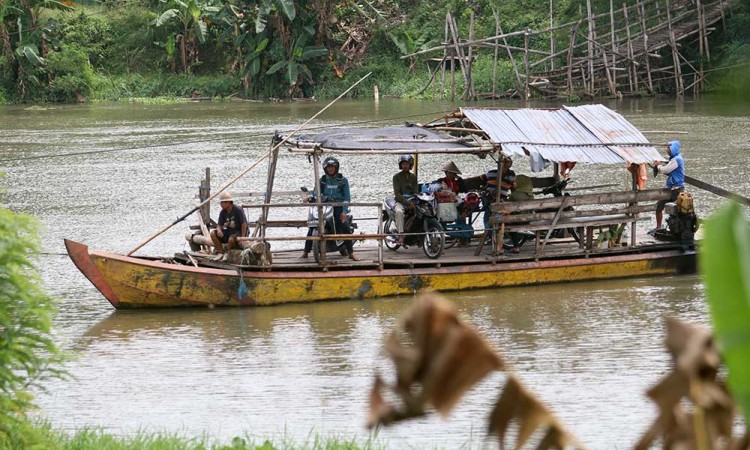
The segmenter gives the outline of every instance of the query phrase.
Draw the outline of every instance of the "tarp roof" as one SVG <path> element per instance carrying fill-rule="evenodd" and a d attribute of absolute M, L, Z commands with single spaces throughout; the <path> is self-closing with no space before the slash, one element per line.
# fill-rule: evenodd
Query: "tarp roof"
<path fill-rule="evenodd" d="M 463 153 L 482 150 L 476 144 L 465 138 L 456 138 L 436 131 L 413 125 L 376 128 L 344 128 L 331 130 L 311 135 L 304 135 L 297 137 L 291 137 L 286 144 L 292 148 L 311 149 L 317 146 L 326 151 L 336 152 L 349 151 L 381 153 L 394 152 L 410 153 L 415 152 L 426 152 L 430 150 Z"/>
<path fill-rule="evenodd" d="M 618 113 L 602 105 L 585 105 L 574 107 L 563 107 L 559 109 L 523 109 L 509 110 L 461 108 L 460 112 L 476 126 L 486 133 L 493 144 L 500 145 L 503 153 L 510 155 L 538 154 L 544 159 L 554 162 L 563 162 L 568 161 L 603 164 L 646 163 L 665 159 L 657 150 L 637 129 Z"/>

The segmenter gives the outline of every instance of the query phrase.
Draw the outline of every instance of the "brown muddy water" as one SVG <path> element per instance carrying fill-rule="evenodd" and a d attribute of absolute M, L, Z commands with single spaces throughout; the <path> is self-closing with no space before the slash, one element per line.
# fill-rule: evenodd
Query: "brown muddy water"
<path fill-rule="evenodd" d="M 98 249 L 126 252 L 192 208 L 204 167 L 211 167 L 216 187 L 267 151 L 273 130 L 292 130 L 325 105 L 320 102 L 311 104 L 206 103 L 170 105 L 106 104 L 44 107 L 0 107 L 0 171 L 4 171 L 2 205 L 38 217 L 45 227 L 40 268 L 49 293 L 59 299 L 60 313 L 55 322 L 59 339 L 76 357 L 67 367 L 75 379 L 50 383 L 48 393 L 39 395 L 40 414 L 59 428 L 99 427 L 117 434 L 162 431 L 227 440 L 236 435 L 304 442 L 314 434 L 369 438 L 364 426 L 368 392 L 376 369 L 391 374 L 381 350 L 381 338 L 414 297 L 406 296 L 373 300 L 284 305 L 270 308 L 116 312 L 63 254 L 63 237 L 78 240 Z M 450 293 L 465 320 L 477 327 L 505 356 L 529 385 L 589 449 L 629 448 L 656 413 L 643 391 L 668 370 L 668 358 L 663 349 L 663 316 L 670 315 L 699 323 L 708 323 L 703 286 L 696 275 Z M 750 106 L 698 101 L 635 100 L 609 103 L 642 130 L 688 131 L 688 135 L 648 134 L 654 144 L 678 137 L 681 141 L 689 175 L 750 197 Z M 392 448 L 482 448 L 496 445 L 485 434 L 485 422 L 504 378 L 497 374 L 471 390 L 448 419 L 432 416 L 383 429 L 374 438 Z M 390 100 L 339 102 L 314 123 L 315 127 L 380 120 L 380 124 L 426 121 L 451 108 L 448 104 Z M 390 190 L 390 177 L 397 169 L 395 157 L 346 157 L 341 158 L 342 172 L 350 178 L 354 201 L 380 201 Z M 304 157 L 281 155 L 277 189 L 290 190 L 312 184 L 312 168 Z M 624 167 L 579 166 L 572 172 L 577 186 L 627 182 Z M 145 247 L 139 254 L 166 255 L 183 250 L 188 219 Z M 236 191 L 261 191 L 265 182 L 264 165 L 237 183 Z M 466 175 L 479 174 L 490 168 L 490 161 L 458 156 L 454 160 Z M 694 190 L 699 214 L 705 216 L 722 202 L 717 196 Z M 420 163 L 420 180 L 436 179 L 443 160 L 425 156 Z M 304 219 L 306 210 L 288 210 L 271 215 Z M 513 165 L 517 173 L 529 173 L 524 161 Z M 374 217 L 374 211 L 359 210 L 357 217 Z M 649 181 L 649 186 L 662 186 L 664 177 Z M 374 222 L 361 221 L 362 230 L 373 229 Z M 643 221 L 639 226 L 650 229 L 654 221 Z"/>

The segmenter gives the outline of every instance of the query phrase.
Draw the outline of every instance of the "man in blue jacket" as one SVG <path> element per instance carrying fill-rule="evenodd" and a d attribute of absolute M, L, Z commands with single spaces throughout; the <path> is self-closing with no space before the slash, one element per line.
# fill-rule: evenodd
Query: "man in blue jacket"
<path fill-rule="evenodd" d="M 655 164 L 659 172 L 667 175 L 666 187 L 672 190 L 670 200 L 661 200 L 657 203 L 656 216 L 656 228 L 648 232 L 651 234 L 662 227 L 663 211 L 666 203 L 676 201 L 680 192 L 684 191 L 685 175 L 684 160 L 680 151 L 680 142 L 676 140 L 668 143 L 669 153 L 669 162 L 665 164 L 656 160 Z"/>

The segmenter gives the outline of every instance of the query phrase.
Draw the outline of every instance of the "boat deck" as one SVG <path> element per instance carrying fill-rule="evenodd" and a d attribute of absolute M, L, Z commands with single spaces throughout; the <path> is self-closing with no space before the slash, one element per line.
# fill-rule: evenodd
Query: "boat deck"
<path fill-rule="evenodd" d="M 536 257 L 535 241 L 528 241 L 520 249 L 520 253 L 513 253 L 508 250 L 498 255 L 493 255 L 491 245 L 485 245 L 479 255 L 475 255 L 479 242 L 479 238 L 472 239 L 471 244 L 463 247 L 457 245 L 445 250 L 439 259 L 428 259 L 420 246 L 412 246 L 392 251 L 383 246 L 383 269 L 392 268 L 439 267 L 493 263 L 504 263 L 577 257 L 591 257 L 680 248 L 679 244 L 657 241 L 647 234 L 639 234 L 637 238 L 638 245 L 588 250 L 582 249 L 576 241 L 571 238 L 559 239 L 550 239 L 541 253 Z M 272 266 L 241 265 L 225 262 L 221 256 L 208 255 L 200 252 L 176 253 L 174 259 L 186 264 L 191 264 L 190 257 L 201 266 L 236 270 L 238 268 L 268 271 L 308 271 L 347 270 L 365 268 L 379 268 L 377 246 L 364 244 L 355 246 L 355 251 L 361 261 L 354 261 L 337 253 L 328 253 L 325 265 L 318 264 L 311 254 L 307 259 L 300 258 L 301 249 L 272 251 L 273 262 Z"/>

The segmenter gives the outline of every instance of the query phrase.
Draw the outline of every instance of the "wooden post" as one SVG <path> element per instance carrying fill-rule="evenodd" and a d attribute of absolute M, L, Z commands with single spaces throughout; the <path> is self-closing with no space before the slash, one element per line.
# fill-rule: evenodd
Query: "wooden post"
<path fill-rule="evenodd" d="M 631 176 L 631 190 L 636 191 L 638 187 L 639 169 L 639 164 L 631 164 L 631 170 L 632 168 Z M 637 213 L 635 219 L 631 224 L 631 247 L 635 246 L 636 242 L 636 235 Z M 635 202 L 630 204 L 630 206 L 637 206 L 639 202 Z M 670 5 L 667 5 L 667 11 L 669 16 Z"/>
<path fill-rule="evenodd" d="M 495 202 L 499 203 L 501 199 L 502 179 L 502 174 L 504 163 L 501 149 L 498 152 L 498 169 L 496 181 L 497 181 L 495 197 Z M 498 253 L 503 247 L 503 237 L 505 224 L 503 223 L 500 228 L 500 230 L 495 230 L 495 247 L 493 250 L 493 262 L 496 262 Z M 528 36 L 526 33 L 524 36 Z M 527 83 L 528 85 L 528 78 Z"/>
<path fill-rule="evenodd" d="M 723 30 L 725 32 L 727 31 L 726 24 L 725 12 L 724 8 L 724 4 L 723 0 L 719 0 L 719 5 Z"/>
<path fill-rule="evenodd" d="M 314 176 L 315 178 L 314 184 L 315 188 L 314 190 L 316 198 L 315 202 L 318 213 L 318 235 L 321 240 L 319 241 L 320 261 L 321 265 L 325 267 L 326 262 L 327 246 L 325 235 L 325 221 L 322 202 L 322 193 L 320 190 L 320 150 L 316 149 L 313 153 Z"/>
<path fill-rule="evenodd" d="M 628 66 L 628 76 L 631 93 L 635 93 L 637 90 L 637 69 L 634 62 L 634 54 L 632 44 L 629 21 L 626 3 L 623 2 L 623 15 L 625 24 L 628 56 L 629 61 Z"/>
<path fill-rule="evenodd" d="M 667 13 L 668 27 L 670 38 L 670 43 L 672 50 L 673 63 L 674 69 L 675 89 L 677 96 L 684 96 L 684 88 L 677 46 L 672 25 L 671 6 L 671 1 L 667 0 L 668 4 L 666 9 Z"/>
<path fill-rule="evenodd" d="M 617 77 L 616 54 L 616 35 L 614 17 L 614 0 L 610 0 L 610 34 L 612 54 L 612 70 L 614 86 L 613 85 L 614 90 L 613 94 L 617 95 L 616 94 L 617 88 Z"/>
<path fill-rule="evenodd" d="M 266 190 L 264 196 L 264 203 L 268 205 L 271 201 L 272 194 L 275 177 L 276 167 L 278 159 L 278 146 L 272 152 L 269 161 Z M 262 209 L 261 216 L 256 225 L 256 229 L 260 226 L 260 236 L 265 238 L 267 225 L 266 227 L 269 210 L 269 206 L 264 206 Z"/>
<path fill-rule="evenodd" d="M 209 198 L 211 193 L 210 184 L 211 175 L 210 174 L 210 168 L 206 167 L 205 170 L 205 179 L 201 181 L 201 185 L 199 189 L 199 194 L 200 202 L 203 203 L 205 199 Z M 207 202 L 200 207 L 200 214 L 202 219 L 205 224 L 209 224 L 211 219 L 210 212 L 210 202 Z"/>
<path fill-rule="evenodd" d="M 643 37 L 645 63 L 647 75 L 649 94 L 653 95 L 654 91 L 650 64 L 649 58 L 648 47 L 648 38 L 646 25 L 645 20 L 645 13 L 644 4 L 640 2 L 638 10 L 640 17 L 641 28 Z"/>
<path fill-rule="evenodd" d="M 378 241 L 378 268 L 382 271 L 384 267 L 383 256 L 383 248 L 384 238 L 380 238 Z M 384 234 L 383 225 L 383 215 L 378 208 L 378 223 L 377 232 L 380 236 Z"/>

